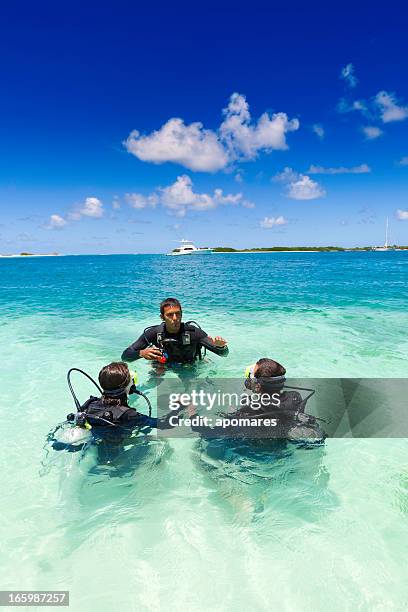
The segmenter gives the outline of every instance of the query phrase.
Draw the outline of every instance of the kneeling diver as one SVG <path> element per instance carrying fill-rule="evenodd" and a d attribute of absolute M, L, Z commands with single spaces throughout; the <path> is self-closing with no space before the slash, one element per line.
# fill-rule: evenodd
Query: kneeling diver
<path fill-rule="evenodd" d="M 210 427 L 200 425 L 192 426 L 192 430 L 198 432 L 203 438 L 218 438 L 222 437 L 246 439 L 279 439 L 306 444 L 318 444 L 323 442 L 327 435 L 319 426 L 316 417 L 305 413 L 306 404 L 315 390 L 285 385 L 285 379 L 286 370 L 280 363 L 268 358 L 262 358 L 246 369 L 245 387 L 253 393 L 246 404 L 237 409 L 221 415 L 224 420 L 223 424 Z M 299 391 L 309 391 L 308 395 L 304 399 Z M 189 415 L 195 414 L 190 406 Z"/>
<path fill-rule="evenodd" d="M 92 436 L 93 433 L 104 438 L 115 438 L 119 440 L 130 434 L 134 428 L 144 428 L 171 429 L 174 425 L 169 424 L 169 419 L 174 416 L 174 412 L 160 419 L 151 416 L 151 404 L 146 395 L 136 388 L 136 374 L 130 372 L 127 364 L 122 362 L 113 362 L 101 369 L 98 377 L 100 386 L 86 373 L 76 368 L 69 370 L 67 377 L 69 387 L 78 412 L 67 415 L 67 421 L 75 426 L 63 431 L 62 435 L 55 435 L 62 426 L 58 426 L 50 436 L 50 440 L 55 450 L 80 450 Z M 73 371 L 78 371 L 87 377 L 98 389 L 101 394 L 100 398 L 92 396 L 81 406 L 72 387 L 70 376 Z M 128 396 L 134 393 L 143 396 L 149 407 L 149 415 L 142 414 L 128 404 Z"/>

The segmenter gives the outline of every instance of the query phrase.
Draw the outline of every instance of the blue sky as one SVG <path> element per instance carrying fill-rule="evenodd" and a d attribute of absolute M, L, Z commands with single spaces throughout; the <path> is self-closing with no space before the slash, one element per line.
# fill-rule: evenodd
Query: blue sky
<path fill-rule="evenodd" d="M 139 5 L 120 2 L 18 3 L 2 10 L 0 39 L 2 95 L 0 154 L 0 253 L 23 251 L 75 253 L 166 252 L 181 238 L 190 238 L 202 246 L 342 245 L 347 246 L 383 243 L 386 215 L 390 218 L 391 241 L 408 245 L 408 11 L 402 3 L 352 3 L 333 8 L 325 3 L 253 3 L 246 5 L 206 3 L 204 8 L 178 3 Z"/>

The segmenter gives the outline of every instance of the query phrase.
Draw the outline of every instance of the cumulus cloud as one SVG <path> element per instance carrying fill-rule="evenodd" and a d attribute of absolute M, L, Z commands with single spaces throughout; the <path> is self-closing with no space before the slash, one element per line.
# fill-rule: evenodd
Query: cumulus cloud
<path fill-rule="evenodd" d="M 375 97 L 374 101 L 379 110 L 382 121 L 385 123 L 404 120 L 408 117 L 408 106 L 401 106 L 398 102 L 394 93 L 389 93 L 385 91 L 380 91 Z"/>
<path fill-rule="evenodd" d="M 243 205 L 251 204 L 244 200 L 242 193 L 234 194 L 224 194 L 222 189 L 215 189 L 213 194 L 198 193 L 193 190 L 193 184 L 191 178 L 186 175 L 182 175 L 170 186 L 160 189 L 160 200 L 163 206 L 172 213 L 178 216 L 183 217 L 189 209 L 197 211 L 204 211 L 216 208 L 219 205 L 235 205 L 239 204 Z"/>
<path fill-rule="evenodd" d="M 137 193 L 126 193 L 125 198 L 126 202 L 134 209 L 143 209 L 149 207 L 155 208 L 159 201 L 158 195 L 155 192 L 147 196 Z"/>
<path fill-rule="evenodd" d="M 67 226 L 67 221 L 61 216 L 57 214 L 52 214 L 50 217 L 48 224 L 44 225 L 45 229 L 49 229 L 51 230 L 58 229 L 62 229 L 66 224 Z"/>
<path fill-rule="evenodd" d="M 299 122 L 296 118 L 289 120 L 285 113 L 275 113 L 271 115 L 265 112 L 257 121 L 252 121 L 246 97 L 235 92 L 230 98 L 228 106 L 223 110 L 224 120 L 216 131 L 204 128 L 203 123 L 197 122 L 186 125 L 181 118 L 171 118 L 159 129 L 147 135 L 141 135 L 139 131 L 133 130 L 123 144 L 128 151 L 140 160 L 160 164 L 166 162 L 178 163 L 194 171 L 215 172 L 225 168 L 237 160 L 245 161 L 255 159 L 260 151 L 287 150 L 286 133 L 299 129 Z"/>
<path fill-rule="evenodd" d="M 401 158 L 398 163 L 399 166 L 408 166 L 408 156 L 404 156 L 406 157 Z"/>
<path fill-rule="evenodd" d="M 319 124 L 316 124 L 312 125 L 312 131 L 317 135 L 320 140 L 323 140 L 325 135 L 325 131 L 323 127 Z"/>
<path fill-rule="evenodd" d="M 188 210 L 204 211 L 213 209 L 220 205 L 240 205 L 249 208 L 256 206 L 245 200 L 242 193 L 232 194 L 224 194 L 223 189 L 216 188 L 212 194 L 204 193 L 199 193 L 194 190 L 193 183 L 190 177 L 186 175 L 180 175 L 175 182 L 168 186 L 159 188 L 152 193 L 146 196 L 138 193 L 126 194 L 125 199 L 129 205 L 136 209 L 142 209 L 148 207 L 154 207 L 159 204 L 166 208 L 169 213 L 180 217 L 184 217 Z"/>
<path fill-rule="evenodd" d="M 355 71 L 354 67 L 352 63 L 348 63 L 341 71 L 340 78 L 344 80 L 347 85 L 351 88 L 353 88 L 357 86 L 358 80 L 356 76 L 355 75 Z"/>
<path fill-rule="evenodd" d="M 195 171 L 202 171 L 213 172 L 224 168 L 228 163 L 228 156 L 216 134 L 210 130 L 204 129 L 200 121 L 186 126 L 183 120 L 178 118 L 171 119 L 158 130 L 153 132 L 149 135 L 143 136 L 136 130 L 132 131 L 124 144 L 127 150 L 141 160 L 156 163 L 172 162 L 177 163 Z"/>
<path fill-rule="evenodd" d="M 292 199 L 299 200 L 310 200 L 319 198 L 325 196 L 326 194 L 325 190 L 316 182 L 309 177 L 305 175 L 300 175 L 298 180 L 288 186 L 288 191 L 287 196 Z"/>
<path fill-rule="evenodd" d="M 87 217 L 96 218 L 101 218 L 104 212 L 103 207 L 102 201 L 95 197 L 87 197 L 83 203 L 75 207 L 67 216 L 69 221 L 79 221 L 83 216 Z"/>
<path fill-rule="evenodd" d="M 344 166 L 336 167 L 331 167 L 327 168 L 320 166 L 315 165 L 311 165 L 307 172 L 310 174 L 325 174 L 329 175 L 344 174 L 363 174 L 371 172 L 371 168 L 366 164 L 364 163 L 358 166 L 350 167 L 342 167 Z"/>
<path fill-rule="evenodd" d="M 67 214 L 66 218 L 56 214 L 51 215 L 49 223 L 43 227 L 47 229 L 58 229 L 63 227 L 72 221 L 79 221 L 82 217 L 101 218 L 104 213 L 103 205 L 102 201 L 95 197 L 87 197 L 83 203 L 77 206 Z"/>
<path fill-rule="evenodd" d="M 326 192 L 322 186 L 317 182 L 311 179 L 309 176 L 295 172 L 293 169 L 286 167 L 283 172 L 276 175 L 273 179 L 274 181 L 283 183 L 286 185 L 285 190 L 285 194 L 288 198 L 296 200 L 308 200 L 317 199 L 325 196 Z"/>
<path fill-rule="evenodd" d="M 366 140 L 372 140 L 376 139 L 382 135 L 383 131 L 379 128 L 376 126 L 363 126 L 361 129 L 364 135 Z"/>
<path fill-rule="evenodd" d="M 193 185 L 190 177 L 183 175 L 178 177 L 176 181 L 171 185 L 160 190 L 160 195 L 161 203 L 174 214 L 183 218 L 189 208 L 194 210 L 203 211 L 215 208 L 216 204 L 215 198 L 206 193 L 197 193 L 193 191 Z"/>
<path fill-rule="evenodd" d="M 265 216 L 263 220 L 260 221 L 260 227 L 264 228 L 265 229 L 270 229 L 274 227 L 275 226 L 279 226 L 287 224 L 288 222 L 283 216 L 273 217 L 269 217 Z"/>
<path fill-rule="evenodd" d="M 247 160 L 255 159 L 259 151 L 264 150 L 268 152 L 275 150 L 284 150 L 288 148 L 285 136 L 287 132 L 294 131 L 299 128 L 299 121 L 295 119 L 289 120 L 285 113 L 276 113 L 271 116 L 267 113 L 262 114 L 256 123 L 252 123 L 248 104 L 244 95 L 233 93 L 227 108 L 223 111 L 225 118 L 219 129 L 220 138 L 227 148 L 231 161 L 237 159 Z"/>
<path fill-rule="evenodd" d="M 399 209 L 396 211 L 396 215 L 399 220 L 408 220 L 408 210 L 403 210 Z"/>
<path fill-rule="evenodd" d="M 78 211 L 81 216 L 85 216 L 95 218 L 101 218 L 103 215 L 103 206 L 102 201 L 95 197 L 87 197 L 82 207 Z"/>
<path fill-rule="evenodd" d="M 370 115 L 370 112 L 365 101 L 359 100 L 349 100 L 345 98 L 341 98 L 337 105 L 337 111 L 340 113 L 349 113 L 354 111 L 358 111 L 365 115 Z"/>

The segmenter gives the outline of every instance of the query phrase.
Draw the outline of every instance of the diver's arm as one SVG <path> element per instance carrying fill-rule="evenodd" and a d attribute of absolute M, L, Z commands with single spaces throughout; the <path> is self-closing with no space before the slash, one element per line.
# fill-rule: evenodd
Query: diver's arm
<path fill-rule="evenodd" d="M 175 427 L 178 423 L 170 423 L 170 418 L 178 415 L 185 407 L 181 406 L 177 410 L 173 410 L 162 418 L 151 417 L 137 412 L 135 410 L 131 409 L 125 413 L 126 425 L 133 428 L 140 427 L 147 427 L 159 429 L 170 429 Z"/>
<path fill-rule="evenodd" d="M 149 344 L 154 344 L 156 337 L 156 329 L 154 326 L 153 328 L 147 329 L 136 341 L 123 351 L 121 358 L 123 361 L 130 362 L 146 356 L 141 352 L 149 347 Z M 158 349 L 152 348 L 148 350 L 157 351 L 159 355 Z M 145 357 L 151 359 L 154 357 Z"/>
<path fill-rule="evenodd" d="M 207 335 L 199 339 L 200 345 L 204 347 L 208 350 L 220 356 L 225 357 L 228 355 L 229 351 L 227 344 L 223 346 L 217 346 L 214 342 L 212 338 Z"/>
<path fill-rule="evenodd" d="M 140 358 L 140 350 L 142 350 L 148 346 L 148 344 L 145 339 L 143 333 L 136 341 L 124 350 L 121 357 L 122 361 L 129 362 L 135 361 L 135 360 Z"/>

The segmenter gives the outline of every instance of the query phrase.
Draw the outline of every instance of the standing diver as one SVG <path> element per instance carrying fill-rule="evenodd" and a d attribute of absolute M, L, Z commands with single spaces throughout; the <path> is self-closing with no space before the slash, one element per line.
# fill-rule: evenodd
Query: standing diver
<path fill-rule="evenodd" d="M 134 374 L 130 372 L 127 364 L 122 362 L 113 362 L 103 367 L 99 373 L 98 379 L 100 386 L 87 374 L 81 370 L 73 368 L 67 373 L 68 384 L 77 409 L 77 414 L 72 413 L 67 416 L 67 421 L 77 426 L 64 430 L 61 435 L 55 436 L 60 426 L 51 434 L 52 447 L 56 450 L 80 450 L 91 436 L 86 434 L 91 432 L 99 438 L 112 441 L 120 441 L 129 436 L 134 428 L 143 428 L 170 429 L 169 417 L 174 416 L 174 412 L 159 419 L 151 416 L 151 406 L 148 399 L 135 385 L 136 379 Z M 91 396 L 82 406 L 79 402 L 71 385 L 70 377 L 71 371 L 79 371 L 92 381 L 101 393 L 100 397 Z M 134 393 L 143 396 L 149 407 L 149 415 L 142 414 L 128 404 L 128 396 Z"/>
<path fill-rule="evenodd" d="M 130 362 L 140 358 L 161 363 L 192 363 L 197 357 L 201 359 L 201 348 L 206 349 L 220 356 L 226 356 L 228 352 L 227 342 L 221 337 L 217 336 L 213 339 L 193 321 L 182 323 L 182 308 L 180 302 L 174 298 L 167 298 L 160 303 L 160 313 L 163 324 L 146 328 L 140 337 L 122 353 L 122 360 Z"/>

